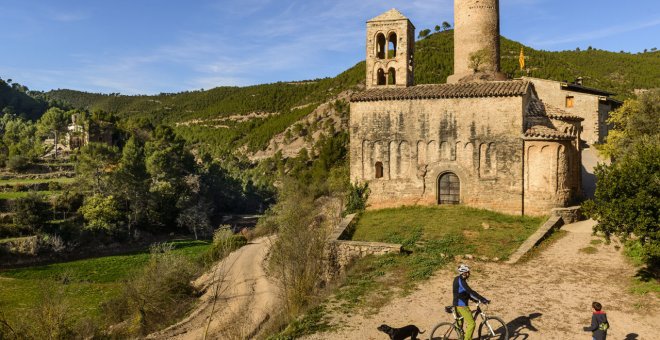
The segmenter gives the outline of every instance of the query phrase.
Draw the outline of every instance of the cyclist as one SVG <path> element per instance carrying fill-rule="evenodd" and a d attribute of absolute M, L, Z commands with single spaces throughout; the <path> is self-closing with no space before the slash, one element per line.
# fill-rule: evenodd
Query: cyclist
<path fill-rule="evenodd" d="M 461 264 L 458 268 L 459 275 L 453 280 L 453 305 L 458 313 L 462 316 L 464 321 L 466 324 L 465 335 L 464 340 L 471 340 L 475 327 L 475 322 L 468 305 L 469 300 L 486 304 L 490 302 L 489 300 L 480 295 L 469 287 L 467 280 L 470 275 L 470 268 L 465 264 Z"/>

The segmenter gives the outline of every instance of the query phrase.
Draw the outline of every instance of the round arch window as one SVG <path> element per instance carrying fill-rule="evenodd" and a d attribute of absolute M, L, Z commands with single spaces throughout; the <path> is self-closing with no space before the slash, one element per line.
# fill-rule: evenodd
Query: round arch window
<path fill-rule="evenodd" d="M 376 179 L 384 177 L 383 176 L 383 166 L 382 162 L 376 162 L 375 165 L 375 177 Z"/>

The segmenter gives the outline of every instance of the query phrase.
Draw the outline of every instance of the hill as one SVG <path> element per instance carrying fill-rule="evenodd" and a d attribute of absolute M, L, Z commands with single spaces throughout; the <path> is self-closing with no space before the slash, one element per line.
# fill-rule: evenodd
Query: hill
<path fill-rule="evenodd" d="M 46 101 L 31 94 L 28 88 L 18 83 L 11 82 L 11 79 L 6 80 L 0 79 L 0 116 L 3 114 L 15 114 L 26 119 L 36 119 L 42 115 L 46 110 L 49 105 Z"/>
<path fill-rule="evenodd" d="M 271 138 L 311 112 L 322 103 L 332 99 L 343 91 L 356 88 L 364 82 L 364 62 L 360 62 L 336 77 L 307 81 L 269 84 L 246 87 L 220 87 L 205 91 L 196 91 L 177 93 L 165 93 L 149 96 L 125 96 L 117 94 L 103 94 L 66 90 L 53 90 L 45 94 L 48 98 L 66 101 L 75 107 L 91 110 L 101 110 L 118 113 L 121 117 L 167 123 L 194 122 L 190 124 L 179 124 L 176 129 L 192 143 L 204 141 L 217 156 L 245 146 L 251 151 L 264 150 Z M 502 71 L 512 77 L 522 76 L 518 63 L 519 49 L 524 48 L 528 66 L 531 71 L 530 76 L 556 80 L 573 80 L 579 76 L 583 77 L 586 85 L 617 93 L 617 98 L 624 99 L 632 96 L 635 89 L 660 87 L 660 52 L 633 54 L 597 50 L 549 52 L 524 46 L 520 43 L 502 37 Z M 444 83 L 453 68 L 453 30 L 430 35 L 416 43 L 416 83 Z M 240 120 L 222 119 L 232 116 L 259 113 L 252 119 Z"/>

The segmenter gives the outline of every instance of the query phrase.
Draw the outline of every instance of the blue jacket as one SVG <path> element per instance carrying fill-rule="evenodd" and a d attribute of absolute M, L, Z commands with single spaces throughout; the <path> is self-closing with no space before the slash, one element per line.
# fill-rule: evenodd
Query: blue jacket
<path fill-rule="evenodd" d="M 454 279 L 453 284 L 453 306 L 468 306 L 469 299 L 477 302 L 487 302 L 488 300 L 470 288 L 466 280 L 459 275 Z"/>
<path fill-rule="evenodd" d="M 599 311 L 601 312 L 593 312 L 592 317 L 591 325 L 587 327 L 583 327 L 585 331 L 591 331 L 592 335 L 595 340 L 606 340 L 607 330 L 604 331 L 599 329 L 602 323 L 608 323 L 607 316 L 605 312 Z"/>

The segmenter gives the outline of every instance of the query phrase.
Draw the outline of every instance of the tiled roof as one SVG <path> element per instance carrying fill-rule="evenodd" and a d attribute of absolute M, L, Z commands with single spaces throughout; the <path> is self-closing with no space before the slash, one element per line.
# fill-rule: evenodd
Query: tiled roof
<path fill-rule="evenodd" d="M 527 81 L 514 80 L 510 81 L 502 81 L 444 84 L 420 85 L 405 88 L 387 87 L 375 87 L 356 94 L 351 97 L 351 102 L 422 99 L 464 98 L 499 97 L 507 97 L 522 96 L 526 94 L 531 83 Z"/>
<path fill-rule="evenodd" d="M 400 12 L 396 9 L 392 8 L 392 9 L 370 20 L 367 21 L 369 22 L 382 21 L 403 20 L 408 20 L 408 18 L 406 17 Z"/>
<path fill-rule="evenodd" d="M 532 139 L 547 139 L 558 140 L 556 139 L 565 140 L 571 140 L 575 138 L 569 134 L 563 133 L 553 128 L 541 125 L 535 125 L 530 128 L 524 133 L 524 137 Z"/>
<path fill-rule="evenodd" d="M 565 88 L 571 91 L 603 96 L 612 96 L 616 94 L 614 93 L 598 89 L 592 88 L 577 84 L 573 83 L 562 82 L 561 85 L 562 89 Z"/>
<path fill-rule="evenodd" d="M 550 118 L 567 121 L 583 121 L 584 118 L 569 113 L 563 110 L 551 105 L 545 103 L 539 100 L 535 99 L 530 102 L 527 114 L 532 117 L 537 116 L 546 116 Z"/>

